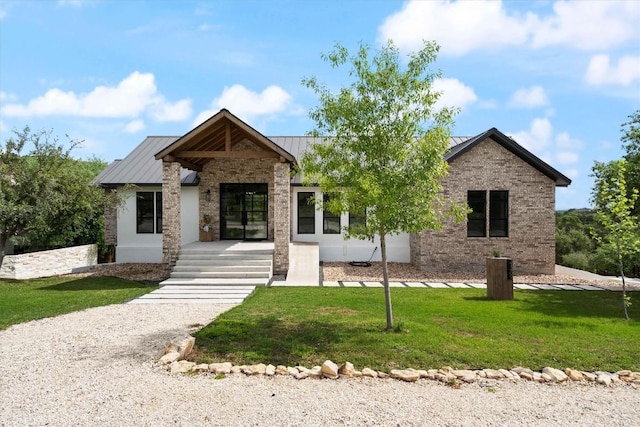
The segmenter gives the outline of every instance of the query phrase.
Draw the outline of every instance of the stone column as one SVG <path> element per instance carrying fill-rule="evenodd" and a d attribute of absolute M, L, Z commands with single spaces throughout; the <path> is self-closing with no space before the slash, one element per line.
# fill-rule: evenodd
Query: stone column
<path fill-rule="evenodd" d="M 179 163 L 163 161 L 163 180 L 162 184 L 163 200 L 162 236 L 163 246 L 163 262 L 173 265 L 175 264 L 181 244 L 181 232 L 180 213 L 181 197 L 180 174 L 181 168 Z"/>
<path fill-rule="evenodd" d="M 117 245 L 117 223 L 118 209 L 116 205 L 115 207 L 113 201 L 108 200 L 105 206 L 104 212 L 105 222 L 105 245 Z M 105 189 L 105 197 L 108 198 L 113 197 L 117 190 L 113 189 Z"/>
<path fill-rule="evenodd" d="M 280 162 L 274 164 L 274 264 L 273 266 L 274 274 L 287 274 L 289 263 L 290 223 L 290 168 L 288 163 Z"/>

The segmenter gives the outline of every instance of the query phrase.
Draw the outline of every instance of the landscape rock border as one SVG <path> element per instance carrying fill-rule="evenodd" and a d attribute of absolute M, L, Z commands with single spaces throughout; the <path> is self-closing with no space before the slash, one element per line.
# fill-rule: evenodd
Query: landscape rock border
<path fill-rule="evenodd" d="M 463 383 L 471 383 L 487 380 L 519 381 L 524 380 L 541 383 L 588 382 L 604 385 L 608 387 L 616 385 L 627 385 L 640 389 L 640 372 L 625 370 L 614 372 L 597 371 L 591 372 L 576 370 L 569 368 L 562 370 L 547 366 L 540 371 L 519 367 L 508 369 L 499 369 L 457 370 L 450 367 L 443 367 L 439 369 L 393 369 L 388 373 L 367 368 L 358 371 L 351 362 L 345 362 L 339 366 L 331 360 L 326 360 L 322 365 L 309 368 L 302 366 L 266 365 L 262 363 L 251 365 L 234 365 L 229 362 L 220 362 L 208 364 L 199 364 L 186 360 L 195 343 L 195 338 L 190 336 L 177 343 L 172 342 L 165 347 L 165 353 L 158 362 L 173 374 L 208 373 L 221 377 L 231 374 L 243 374 L 248 376 L 261 375 L 267 376 L 287 375 L 299 380 L 308 378 L 319 379 L 377 378 L 382 379 L 389 378 L 409 382 L 415 382 L 422 379 L 438 381 L 457 388 Z"/>

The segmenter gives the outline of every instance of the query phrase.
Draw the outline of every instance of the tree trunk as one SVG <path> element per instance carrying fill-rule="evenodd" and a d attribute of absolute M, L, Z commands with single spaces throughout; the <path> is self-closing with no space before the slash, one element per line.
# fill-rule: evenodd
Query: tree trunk
<path fill-rule="evenodd" d="M 383 276 L 383 283 L 385 296 L 386 316 L 387 330 L 391 330 L 393 327 L 393 319 L 391 299 L 389 283 L 388 269 L 387 264 L 386 242 L 386 238 L 385 233 L 380 233 L 380 241 L 382 262 Z"/>
<path fill-rule="evenodd" d="M 620 246 L 619 242 L 616 242 L 618 260 L 620 271 L 622 282 L 622 289 L 623 307 L 625 320 L 629 320 L 627 305 L 626 292 L 626 286 L 624 272 L 624 267 L 620 250 Z"/>

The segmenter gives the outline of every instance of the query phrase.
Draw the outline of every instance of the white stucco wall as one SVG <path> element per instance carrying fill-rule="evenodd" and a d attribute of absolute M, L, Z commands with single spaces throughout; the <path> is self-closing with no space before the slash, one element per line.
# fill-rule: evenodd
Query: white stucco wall
<path fill-rule="evenodd" d="M 373 254 L 372 261 L 381 261 L 379 238 L 375 237 L 373 242 L 369 240 L 345 239 L 343 234 L 323 234 L 323 213 L 320 209 L 315 211 L 315 234 L 298 234 L 298 210 L 297 201 L 299 192 L 314 192 L 316 198 L 321 197 L 320 189 L 316 187 L 292 187 L 291 226 L 292 242 L 315 242 L 319 244 L 320 260 L 328 262 L 333 261 L 368 261 Z M 404 233 L 393 236 L 387 236 L 387 255 L 388 261 L 409 263 L 410 257 L 409 234 Z M 349 215 L 344 213 L 341 217 L 341 226 L 348 224 Z"/>
<path fill-rule="evenodd" d="M 141 262 L 157 263 L 162 262 L 162 233 L 137 233 L 136 220 L 136 203 L 135 192 L 162 191 L 160 186 L 154 187 L 139 187 L 134 191 L 129 192 L 125 205 L 118 210 L 118 243 L 116 247 L 116 261 L 123 263 Z M 181 198 L 181 243 L 185 244 L 199 240 L 198 195 L 198 187 L 182 187 Z"/>
<path fill-rule="evenodd" d="M 311 187 L 293 187 L 291 201 L 291 242 L 317 242 L 319 246 L 320 261 L 368 261 L 373 254 L 372 261 L 381 261 L 381 256 L 379 239 L 369 240 L 345 239 L 342 234 L 322 234 L 323 215 L 321 210 L 315 210 L 315 234 L 298 234 L 297 192 L 314 192 L 318 198 L 321 194 L 319 188 Z M 125 204 L 118 212 L 118 244 L 116 248 L 116 262 L 162 262 L 162 234 L 145 234 L 136 232 L 136 205 L 135 192 L 132 192 Z M 182 187 L 181 204 L 181 240 L 182 244 L 198 241 L 199 237 L 198 196 L 198 187 Z M 409 234 L 401 234 L 387 237 L 388 260 L 394 262 L 410 262 Z M 136 191 L 161 191 L 161 187 L 139 187 Z M 348 224 L 348 213 L 341 216 L 341 225 Z"/>

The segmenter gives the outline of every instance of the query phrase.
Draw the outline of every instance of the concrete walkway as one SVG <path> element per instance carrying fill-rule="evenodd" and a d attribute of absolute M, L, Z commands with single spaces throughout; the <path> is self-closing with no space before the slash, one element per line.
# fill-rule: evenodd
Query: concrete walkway
<path fill-rule="evenodd" d="M 318 243 L 294 242 L 290 244 L 290 256 L 289 254 L 290 263 L 288 273 L 283 286 L 318 286 L 320 274 L 319 271 L 319 247 Z"/>

